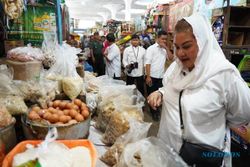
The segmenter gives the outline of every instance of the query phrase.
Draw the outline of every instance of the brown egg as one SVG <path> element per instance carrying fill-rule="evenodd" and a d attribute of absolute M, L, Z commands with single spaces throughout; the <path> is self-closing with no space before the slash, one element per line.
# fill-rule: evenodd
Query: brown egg
<path fill-rule="evenodd" d="M 48 121 L 52 123 L 55 123 L 59 121 L 59 116 L 56 114 L 52 114 Z"/>
<path fill-rule="evenodd" d="M 61 100 L 57 100 L 53 102 L 53 107 L 55 108 L 59 107 L 60 101 Z"/>
<path fill-rule="evenodd" d="M 82 101 L 78 99 L 75 99 L 74 102 L 74 104 L 78 106 L 79 107 L 81 107 L 82 103 Z"/>
<path fill-rule="evenodd" d="M 63 110 L 64 115 L 69 115 L 70 110 L 66 109 L 67 110 Z"/>
<path fill-rule="evenodd" d="M 48 110 L 48 112 L 53 113 L 54 109 L 53 107 L 49 107 Z"/>
<path fill-rule="evenodd" d="M 43 116 L 45 112 L 45 110 L 40 110 L 36 113 L 41 117 L 43 117 Z"/>
<path fill-rule="evenodd" d="M 74 117 L 78 114 L 77 111 L 76 111 L 72 109 L 72 110 L 69 111 L 69 114 L 72 118 L 76 118 Z"/>
<path fill-rule="evenodd" d="M 84 118 L 81 114 L 77 114 L 75 117 L 75 121 L 76 119 L 79 123 L 80 122 L 84 120 Z"/>
<path fill-rule="evenodd" d="M 59 116 L 64 115 L 64 112 L 60 110 L 59 111 L 58 109 L 56 114 Z"/>
<path fill-rule="evenodd" d="M 38 112 L 40 109 L 40 107 L 36 106 L 32 108 L 33 111 Z"/>
<path fill-rule="evenodd" d="M 59 121 L 63 123 L 67 123 L 69 121 L 68 116 L 62 115 L 59 117 Z"/>
<path fill-rule="evenodd" d="M 79 109 L 78 105 L 73 104 L 72 106 L 72 110 L 73 109 L 77 111 L 79 110 Z"/>
<path fill-rule="evenodd" d="M 28 116 L 29 119 L 32 120 L 36 120 L 41 119 L 41 118 L 36 111 L 31 111 Z"/>
<path fill-rule="evenodd" d="M 81 108 L 81 110 L 88 109 L 87 105 L 84 103 L 82 103 Z"/>
<path fill-rule="evenodd" d="M 45 120 L 49 120 L 49 118 L 50 118 L 52 114 L 49 112 L 45 112 L 47 113 L 44 113 L 43 117 Z"/>
<path fill-rule="evenodd" d="M 73 119 L 69 116 L 65 116 L 67 117 L 67 120 L 68 122 Z"/>
<path fill-rule="evenodd" d="M 65 108 L 68 109 L 73 109 L 73 105 L 75 104 L 72 103 L 67 103 Z"/>
<path fill-rule="evenodd" d="M 61 102 L 59 105 L 59 107 L 61 110 L 65 109 L 67 103 L 65 102 Z"/>
<path fill-rule="evenodd" d="M 85 119 L 88 118 L 89 114 L 89 111 L 85 109 L 86 110 L 82 110 L 81 114 L 83 115 Z"/>

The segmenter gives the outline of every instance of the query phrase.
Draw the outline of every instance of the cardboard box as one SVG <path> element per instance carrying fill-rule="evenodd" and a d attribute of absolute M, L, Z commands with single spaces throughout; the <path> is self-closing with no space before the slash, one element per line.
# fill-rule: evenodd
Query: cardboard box
<path fill-rule="evenodd" d="M 22 40 L 5 40 L 4 43 L 5 53 L 6 55 L 8 51 L 17 47 L 25 46 L 24 45 L 24 41 Z"/>

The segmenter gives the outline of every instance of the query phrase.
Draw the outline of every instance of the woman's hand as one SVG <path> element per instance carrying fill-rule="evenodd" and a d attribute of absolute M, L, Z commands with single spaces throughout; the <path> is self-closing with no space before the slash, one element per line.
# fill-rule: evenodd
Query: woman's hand
<path fill-rule="evenodd" d="M 148 97 L 147 99 L 148 103 L 151 107 L 152 109 L 156 110 L 158 106 L 159 107 L 162 103 L 162 94 L 158 91 L 154 91 L 156 92 L 151 93 Z"/>

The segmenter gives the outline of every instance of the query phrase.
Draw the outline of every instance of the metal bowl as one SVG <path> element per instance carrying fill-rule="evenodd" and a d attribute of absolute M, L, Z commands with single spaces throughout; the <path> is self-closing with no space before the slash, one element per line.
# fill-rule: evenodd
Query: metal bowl
<path fill-rule="evenodd" d="M 30 122 L 26 115 L 22 115 L 21 119 L 23 131 L 26 138 L 27 139 L 31 140 L 36 139 L 41 140 L 45 139 L 46 136 L 50 127 L 56 127 L 58 132 L 58 137 L 57 139 L 65 140 L 66 139 L 86 139 L 88 138 L 90 125 L 91 115 L 88 118 L 88 119 L 81 122 L 79 122 L 75 124 L 63 126 L 55 125 L 43 125 L 37 124 Z"/>
<path fill-rule="evenodd" d="M 16 121 L 14 118 L 13 121 L 10 125 L 6 126 L 8 127 L 0 128 L 0 139 L 3 144 L 4 144 L 5 152 L 6 153 L 8 153 L 16 144 L 16 134 L 14 126 L 16 122 Z"/>

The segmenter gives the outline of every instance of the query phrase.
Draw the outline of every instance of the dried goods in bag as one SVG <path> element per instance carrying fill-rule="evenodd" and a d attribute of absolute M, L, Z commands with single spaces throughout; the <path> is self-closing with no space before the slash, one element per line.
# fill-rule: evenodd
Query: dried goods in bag
<path fill-rule="evenodd" d="M 79 77 L 66 77 L 62 79 L 62 88 L 64 93 L 72 100 L 74 99 L 82 92 L 83 88 L 83 79 Z"/>
<path fill-rule="evenodd" d="M 132 143 L 140 140 L 147 137 L 148 131 L 152 123 L 140 122 L 133 119 L 131 119 L 130 121 L 129 119 L 130 128 L 126 133 L 118 138 L 113 146 L 106 151 L 105 153 L 100 159 L 107 164 L 111 166 L 114 166 L 119 160 L 120 156 L 123 151 L 125 146 L 129 143 Z"/>
<path fill-rule="evenodd" d="M 7 110 L 5 106 L 0 106 L 0 129 L 5 127 L 9 125 L 14 121 L 12 117 L 8 111 Z"/>
<path fill-rule="evenodd" d="M 78 63 L 78 59 L 77 54 L 80 53 L 80 50 L 76 48 L 70 46 L 66 44 L 61 45 L 63 46 L 58 46 L 56 49 L 56 61 L 54 65 L 49 69 L 47 73 L 46 78 L 52 80 L 57 80 L 59 84 L 58 87 L 62 87 L 63 92 L 71 99 L 75 98 L 82 92 L 83 88 L 83 79 L 79 76 L 77 72 L 76 67 Z"/>
<path fill-rule="evenodd" d="M 8 111 L 11 115 L 24 114 L 28 112 L 28 109 L 25 103 L 24 102 L 23 98 L 16 96 L 7 96 L 5 97 L 0 97 L 0 105 L 5 105 Z"/>
<path fill-rule="evenodd" d="M 135 143 L 130 143 L 125 146 L 123 151 L 117 164 L 115 167 L 167 167 L 178 167 L 176 166 L 183 167 L 189 167 L 186 164 L 179 155 L 179 154 L 174 151 L 174 150 L 164 143 L 159 139 L 155 137 L 150 137 L 134 142 Z"/>
<path fill-rule="evenodd" d="M 119 112 L 114 112 L 111 116 L 110 120 L 107 127 L 102 139 L 103 143 L 107 144 L 108 145 L 113 145 L 118 137 L 119 137 L 128 131 L 130 127 L 129 122 L 130 119 L 134 119 L 139 121 L 143 121 L 143 115 L 141 106 L 133 105 L 135 106 L 129 105 L 120 105 L 118 111 Z"/>

